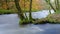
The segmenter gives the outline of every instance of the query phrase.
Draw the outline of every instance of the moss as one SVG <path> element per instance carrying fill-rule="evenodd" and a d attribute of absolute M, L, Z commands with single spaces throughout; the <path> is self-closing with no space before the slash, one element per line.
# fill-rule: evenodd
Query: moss
<path fill-rule="evenodd" d="M 21 25 L 27 24 L 31 24 L 33 21 L 32 20 L 28 20 L 28 18 L 27 18 L 23 20 L 22 20 L 19 21 L 20 26 Z"/>
<path fill-rule="evenodd" d="M 19 23 L 21 25 L 32 24 L 34 22 L 32 18 L 32 20 L 28 20 L 28 18 L 27 18 L 23 20 L 20 20 Z"/>
<path fill-rule="evenodd" d="M 28 20 L 24 19 L 25 20 L 20 20 L 19 23 L 21 25 L 28 24 L 30 22 Z"/>
<path fill-rule="evenodd" d="M 46 24 L 46 22 L 47 22 L 45 18 L 41 18 L 43 19 L 37 19 L 32 23 L 35 24 Z"/>
<path fill-rule="evenodd" d="M 47 17 L 47 21 L 49 21 L 49 23 L 55 24 L 59 24 L 60 22 L 60 14 L 52 14 Z"/>

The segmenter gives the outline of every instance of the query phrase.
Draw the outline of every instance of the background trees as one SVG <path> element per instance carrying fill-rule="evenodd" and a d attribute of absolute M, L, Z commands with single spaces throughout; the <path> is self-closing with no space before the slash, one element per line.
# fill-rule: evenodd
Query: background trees
<path fill-rule="evenodd" d="M 59 0 L 54 0 L 54 4 L 53 5 L 50 1 L 52 0 L 45 0 L 55 12 L 60 11 L 59 8 L 60 10 L 60 5 Z M 54 5 L 55 3 L 55 7 Z"/>
<path fill-rule="evenodd" d="M 44 2 L 43 0 L 32 0 L 32 11 L 36 11 L 40 10 L 45 9 L 44 4 L 43 6 Z M 1 0 L 1 4 L 0 2 L 2 8 L 5 9 L 9 8 L 10 9 L 15 9 L 16 10 L 14 3 L 14 0 Z M 24 11 L 24 6 L 23 5 L 25 4 L 25 11 L 29 11 L 29 6 L 30 8 L 29 4 L 30 6 L 30 0 L 26 1 L 28 0 L 25 0 L 25 2 L 24 4 L 24 0 L 20 0 L 19 3 L 20 4 L 22 5 L 20 5 L 22 10 Z"/>

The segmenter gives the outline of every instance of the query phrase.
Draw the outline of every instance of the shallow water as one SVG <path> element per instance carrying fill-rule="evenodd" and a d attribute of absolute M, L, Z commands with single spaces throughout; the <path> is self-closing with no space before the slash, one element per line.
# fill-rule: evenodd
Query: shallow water
<path fill-rule="evenodd" d="M 50 10 L 41 10 L 43 11 L 33 12 L 32 13 L 32 18 L 37 19 L 45 18 L 50 14 L 49 11 Z M 51 10 L 51 14 L 56 13 L 52 10 Z M 26 13 L 27 16 L 29 16 L 29 13 Z"/>
<path fill-rule="evenodd" d="M 22 25 L 19 26 L 19 19 L 17 15 L 18 14 L 10 14 L 8 15 L 0 15 L 0 34 L 60 34 L 60 24 L 46 24 L 34 25 L 35 24 Z"/>

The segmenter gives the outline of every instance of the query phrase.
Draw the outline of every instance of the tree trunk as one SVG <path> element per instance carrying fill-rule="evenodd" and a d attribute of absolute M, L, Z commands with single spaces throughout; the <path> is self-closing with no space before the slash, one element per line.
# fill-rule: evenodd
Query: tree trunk
<path fill-rule="evenodd" d="M 25 5 L 26 1 L 24 0 L 24 11 L 26 11 L 25 9 L 26 3 Z M 25 12 L 25 16 L 28 20 L 28 18 L 26 14 Z"/>
<path fill-rule="evenodd" d="M 8 11 L 9 9 L 8 2 L 9 1 L 5 0 L 7 8 Z"/>
<path fill-rule="evenodd" d="M 31 22 L 32 18 L 31 12 L 32 10 L 32 0 L 30 0 L 30 6 L 29 15 L 29 19 Z"/>
<path fill-rule="evenodd" d="M 25 18 L 22 11 L 20 6 L 19 5 L 19 0 L 15 0 L 15 4 L 18 11 L 18 14 L 21 20 L 25 19 Z"/>
<path fill-rule="evenodd" d="M 49 12 L 51 15 L 51 7 L 49 5 Z"/>
<path fill-rule="evenodd" d="M 50 0 L 45 0 L 51 7 L 56 13 L 56 10 L 52 5 L 50 2 Z"/>
<path fill-rule="evenodd" d="M 59 11 L 60 6 L 59 8 L 59 0 L 57 0 L 57 8 Z"/>

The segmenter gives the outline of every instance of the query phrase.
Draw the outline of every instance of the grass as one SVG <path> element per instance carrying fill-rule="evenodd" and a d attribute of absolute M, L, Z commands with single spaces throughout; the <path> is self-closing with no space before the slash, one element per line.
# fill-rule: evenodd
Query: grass
<path fill-rule="evenodd" d="M 18 12 L 19 11 L 9 10 L 0 9 L 0 15 L 3 14 L 13 14 Z M 29 12 L 29 10 L 21 10 L 24 12 Z M 32 10 L 32 12 L 35 12 L 39 10 L 37 10 Z"/>
<path fill-rule="evenodd" d="M 8 10 L 0 9 L 0 15 L 3 14 L 12 14 L 16 12 L 12 10 Z"/>

